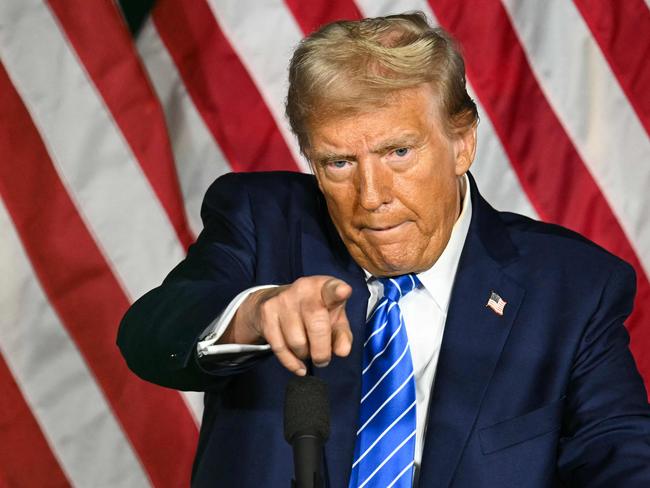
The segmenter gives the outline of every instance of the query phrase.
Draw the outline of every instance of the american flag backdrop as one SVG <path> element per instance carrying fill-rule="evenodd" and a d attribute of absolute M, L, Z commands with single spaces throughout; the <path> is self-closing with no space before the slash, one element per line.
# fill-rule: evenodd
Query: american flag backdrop
<path fill-rule="evenodd" d="M 198 209 L 207 186 L 223 172 L 281 169 L 308 171 L 283 115 L 288 58 L 300 38 L 328 21 L 419 10 L 461 40 L 467 64 L 468 84 L 480 110 L 478 153 L 472 170 L 484 195 L 495 207 L 558 223 L 578 231 L 635 265 L 638 288 L 635 312 L 627 322 L 633 352 L 647 385 L 650 381 L 650 15 L 648 0 L 393 0 L 158 0 L 136 38 L 131 35 L 118 4 L 110 0 L 0 0 L 0 487 L 187 487 L 202 410 L 200 393 L 182 393 L 147 384 L 129 372 L 115 345 L 117 324 L 130 303 L 163 280 L 201 229 Z"/>

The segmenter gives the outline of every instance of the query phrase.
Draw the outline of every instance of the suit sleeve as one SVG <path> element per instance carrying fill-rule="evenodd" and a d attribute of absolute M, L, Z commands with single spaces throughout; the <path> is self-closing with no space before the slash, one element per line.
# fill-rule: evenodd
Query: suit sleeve
<path fill-rule="evenodd" d="M 199 364 L 196 354 L 196 345 L 203 331 L 225 308 L 238 293 L 254 285 L 256 240 L 249 196 L 240 180 L 240 175 L 228 174 L 218 179 L 207 192 L 201 211 L 204 227 L 196 243 L 191 246 L 186 259 L 173 269 L 160 286 L 147 293 L 132 305 L 122 320 L 119 329 L 117 343 L 130 369 L 143 379 L 163 386 L 184 390 L 218 390 L 237 368 L 216 368 L 209 370 Z"/>
<path fill-rule="evenodd" d="M 566 434 L 560 440 L 558 465 L 560 477 L 568 486 L 595 487 L 645 487 L 650 486 L 650 412 L 643 383 L 628 347 L 629 338 L 623 323 L 631 311 L 635 288 L 634 272 L 628 265 L 620 264 L 611 274 L 602 292 L 599 306 L 586 328 L 576 354 L 567 397 L 565 424 L 563 430 Z"/>

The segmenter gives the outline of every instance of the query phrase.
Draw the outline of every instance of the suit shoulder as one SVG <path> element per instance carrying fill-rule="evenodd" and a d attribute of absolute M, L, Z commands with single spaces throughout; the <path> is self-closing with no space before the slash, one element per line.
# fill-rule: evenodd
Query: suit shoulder
<path fill-rule="evenodd" d="M 267 172 L 232 173 L 227 173 L 217 178 L 211 185 L 206 194 L 208 197 L 216 193 L 235 194 L 245 191 L 257 194 L 276 194 L 289 191 L 294 192 L 303 189 L 308 192 L 312 192 L 318 189 L 315 178 L 311 175 L 302 173 L 285 171 L 271 171 Z"/>
<path fill-rule="evenodd" d="M 246 214 L 261 221 L 276 220 L 286 218 L 290 215 L 302 213 L 317 213 L 322 206 L 321 195 L 315 176 L 306 174 L 287 171 L 269 171 L 250 173 L 228 173 L 221 176 L 214 181 L 206 193 L 202 203 L 201 214 L 204 222 L 212 215 L 218 214 L 225 215 L 239 215 Z"/>
<path fill-rule="evenodd" d="M 560 266 L 567 270 L 573 270 L 577 272 L 588 270 L 599 270 L 610 273 L 617 269 L 620 273 L 634 277 L 634 271 L 631 265 L 582 235 L 565 227 L 556 224 L 546 223 L 518 214 L 507 212 L 500 212 L 500 216 L 510 233 L 511 238 L 521 253 L 533 258 L 541 264 Z"/>
<path fill-rule="evenodd" d="M 227 173 L 217 178 L 209 187 L 204 197 L 203 206 L 204 211 L 214 207 L 227 208 L 233 205 L 237 206 L 245 201 L 248 206 L 285 205 L 289 201 L 303 200 L 310 201 L 314 199 L 314 195 L 320 194 L 314 175 L 284 171 L 272 171 L 270 172 L 233 173 Z"/>

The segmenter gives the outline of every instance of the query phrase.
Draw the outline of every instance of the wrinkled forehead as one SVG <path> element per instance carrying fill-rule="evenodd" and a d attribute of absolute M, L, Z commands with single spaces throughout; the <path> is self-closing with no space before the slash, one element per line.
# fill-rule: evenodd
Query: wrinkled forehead
<path fill-rule="evenodd" d="M 422 84 L 415 87 L 378 93 L 374 96 L 353 99 L 341 98 L 337 100 L 330 100 L 324 99 L 317 101 L 312 116 L 307 123 L 307 132 L 310 145 L 315 134 L 325 127 L 348 126 L 357 124 L 367 124 L 388 111 L 393 111 L 397 108 L 408 107 L 410 113 L 404 111 L 400 114 L 426 117 L 440 126 L 444 125 L 442 105 L 434 87 L 430 84 Z M 396 125 L 401 121 L 395 120 Z"/>
<path fill-rule="evenodd" d="M 429 96 L 414 96 L 418 94 L 398 97 L 390 103 L 354 114 L 340 115 L 322 119 L 319 124 L 312 126 L 309 131 L 309 146 L 304 153 L 312 163 L 324 163 L 335 160 L 354 160 L 364 154 L 386 154 L 398 148 L 409 147 L 421 147 L 429 141 L 441 141 L 447 139 L 435 100 Z"/>

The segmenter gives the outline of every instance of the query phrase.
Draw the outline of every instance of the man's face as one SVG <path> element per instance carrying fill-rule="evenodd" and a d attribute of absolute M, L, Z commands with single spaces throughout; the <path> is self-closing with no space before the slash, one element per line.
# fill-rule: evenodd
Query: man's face
<path fill-rule="evenodd" d="M 476 130 L 470 128 L 450 138 L 444 131 L 435 95 L 430 85 L 423 85 L 417 88 L 402 90 L 392 97 L 386 106 L 362 114 L 319 121 L 310 128 L 310 147 L 308 154 L 321 190 L 325 197 L 331 218 L 348 250 L 357 263 L 374 275 L 390 276 L 423 271 L 431 267 L 444 250 L 460 212 L 461 196 L 461 177 L 468 169 L 474 157 Z"/>

